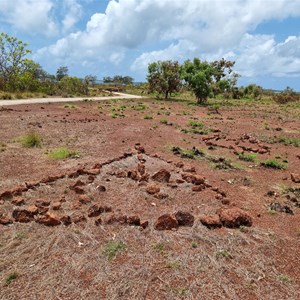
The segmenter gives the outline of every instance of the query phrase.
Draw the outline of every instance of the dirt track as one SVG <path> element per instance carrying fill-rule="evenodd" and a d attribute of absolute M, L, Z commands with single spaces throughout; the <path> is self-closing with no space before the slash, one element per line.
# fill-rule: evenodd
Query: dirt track
<path fill-rule="evenodd" d="M 71 102 L 78 102 L 82 101 L 86 99 L 94 101 L 104 100 L 117 99 L 138 99 L 142 98 L 142 96 L 126 94 L 122 93 L 113 93 L 117 96 L 99 97 L 87 97 L 89 96 L 84 97 L 64 98 L 33 98 L 29 99 L 7 100 L 1 100 L 0 102 L 0 106 L 8 106 L 24 104 L 37 104 L 50 103 Z"/>

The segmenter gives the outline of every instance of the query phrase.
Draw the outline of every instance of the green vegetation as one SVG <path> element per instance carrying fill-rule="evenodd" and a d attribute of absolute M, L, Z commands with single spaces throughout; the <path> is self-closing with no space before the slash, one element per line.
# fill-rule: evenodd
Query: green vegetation
<path fill-rule="evenodd" d="M 165 245 L 161 242 L 162 243 L 157 243 L 152 245 L 152 249 L 155 251 L 161 253 L 159 254 L 163 254 L 165 251 Z"/>
<path fill-rule="evenodd" d="M 274 142 L 281 143 L 287 146 L 290 145 L 294 146 L 295 147 L 300 147 L 300 139 L 298 138 L 282 136 L 280 137 L 278 137 L 274 138 Z"/>
<path fill-rule="evenodd" d="M 14 273 L 10 273 L 5 279 L 6 286 L 7 285 L 8 285 L 12 283 L 16 278 L 17 280 L 18 274 L 17 272 L 12 272 Z"/>
<path fill-rule="evenodd" d="M 216 257 L 217 259 L 224 258 L 229 259 L 233 259 L 233 257 L 230 253 L 230 252 L 224 249 L 221 249 L 216 252 Z"/>
<path fill-rule="evenodd" d="M 110 261 L 118 254 L 116 253 L 126 250 L 127 247 L 126 246 L 122 241 L 116 240 L 110 240 L 103 246 L 103 250 L 102 248 L 104 254 L 108 259 Z"/>
<path fill-rule="evenodd" d="M 183 158 L 188 158 L 192 159 L 201 158 L 205 157 L 205 153 L 201 150 L 198 149 L 194 147 L 191 149 L 183 149 L 179 147 L 175 146 L 173 146 L 172 145 L 171 150 L 175 155 L 178 155 Z"/>
<path fill-rule="evenodd" d="M 49 152 L 49 157 L 52 159 L 62 159 L 71 158 L 75 158 L 79 157 L 79 152 L 77 151 L 70 150 L 66 148 L 62 147 L 61 148 L 53 149 L 53 150 Z"/>
<path fill-rule="evenodd" d="M 193 127 L 196 128 L 196 127 L 198 128 L 202 128 L 204 127 L 204 123 L 198 121 L 190 120 L 188 124 L 188 125 Z"/>
<path fill-rule="evenodd" d="M 65 103 L 64 108 L 72 109 L 76 109 L 79 107 L 73 104 L 66 104 Z"/>
<path fill-rule="evenodd" d="M 19 141 L 24 147 L 29 148 L 36 148 L 41 147 L 42 140 L 39 134 L 33 131 L 32 131 L 22 136 L 18 139 Z"/>
<path fill-rule="evenodd" d="M 255 162 L 257 155 L 254 153 L 247 154 L 243 153 L 239 153 L 238 155 L 239 159 L 244 161 L 251 162 Z"/>
<path fill-rule="evenodd" d="M 261 162 L 261 165 L 267 168 L 269 168 L 285 170 L 287 169 L 287 165 L 278 161 L 279 160 L 273 159 L 269 159 L 263 162 Z"/>
<path fill-rule="evenodd" d="M 148 120 L 153 119 L 153 117 L 149 115 L 145 115 L 144 118 L 144 119 Z"/>
<path fill-rule="evenodd" d="M 291 282 L 291 280 L 289 276 L 284 274 L 280 274 L 278 277 L 279 281 L 281 281 L 281 282 L 286 284 Z"/>

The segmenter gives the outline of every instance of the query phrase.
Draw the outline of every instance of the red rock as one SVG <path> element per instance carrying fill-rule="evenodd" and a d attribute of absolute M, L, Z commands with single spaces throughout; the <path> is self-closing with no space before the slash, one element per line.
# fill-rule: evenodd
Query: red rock
<path fill-rule="evenodd" d="M 154 228 L 157 230 L 175 230 L 177 229 L 179 225 L 178 222 L 174 216 L 170 214 L 165 214 L 161 216 L 157 219 L 157 220 L 154 225 Z"/>
<path fill-rule="evenodd" d="M 38 215 L 38 208 L 35 206 L 29 206 L 25 208 L 18 208 L 13 210 L 12 216 L 15 220 L 17 222 L 26 223 L 34 220 L 34 217 L 37 213 Z"/>
<path fill-rule="evenodd" d="M 43 199 L 39 199 L 35 201 L 35 205 L 38 207 L 48 207 L 50 205 L 50 201 L 48 200 Z"/>
<path fill-rule="evenodd" d="M 218 212 L 220 219 L 220 220 L 225 227 L 234 228 L 242 226 L 251 226 L 253 222 L 251 217 L 248 213 L 241 209 L 237 208 L 233 207 L 235 208 L 230 208 L 221 210 Z"/>
<path fill-rule="evenodd" d="M 296 183 L 300 183 L 300 174 L 292 173 L 291 174 L 291 180 Z"/>
<path fill-rule="evenodd" d="M 156 185 L 152 184 L 150 185 L 148 185 L 146 189 L 146 191 L 147 193 L 152 195 L 160 192 L 160 188 Z"/>
<path fill-rule="evenodd" d="M 183 179 L 176 179 L 176 183 L 179 184 L 181 184 L 185 182 Z"/>
<path fill-rule="evenodd" d="M 84 189 L 83 189 L 80 187 L 77 186 L 71 189 L 74 190 L 76 194 L 84 194 L 85 193 Z"/>
<path fill-rule="evenodd" d="M 145 165 L 141 163 L 139 163 L 138 166 L 138 172 L 142 175 L 146 174 L 145 173 Z"/>
<path fill-rule="evenodd" d="M 102 220 L 103 219 L 99 218 L 95 220 L 95 225 L 98 226 L 102 224 Z"/>
<path fill-rule="evenodd" d="M 11 200 L 13 197 L 13 193 L 9 190 L 5 191 L 0 194 L 0 199 L 7 200 Z"/>
<path fill-rule="evenodd" d="M 83 215 L 78 215 L 74 217 L 73 218 L 73 223 L 78 224 L 86 223 L 87 221 L 86 217 Z"/>
<path fill-rule="evenodd" d="M 79 199 L 79 202 L 82 204 L 87 204 L 91 202 L 91 199 L 86 195 L 81 195 Z"/>
<path fill-rule="evenodd" d="M 92 205 L 90 208 L 89 206 L 88 213 L 88 217 L 96 217 L 100 215 L 103 211 L 103 208 L 102 207 L 97 205 L 98 204 L 96 204 Z"/>
<path fill-rule="evenodd" d="M 141 153 L 145 153 L 145 151 L 144 147 L 138 144 L 137 145 L 136 143 L 135 148 L 139 154 Z"/>
<path fill-rule="evenodd" d="M 14 222 L 13 221 L 11 218 L 4 216 L 0 216 L 0 224 L 3 225 L 8 225 Z"/>
<path fill-rule="evenodd" d="M 13 195 L 20 195 L 24 192 L 28 190 L 27 186 L 25 184 L 23 185 L 17 186 L 12 189 L 11 192 Z"/>
<path fill-rule="evenodd" d="M 20 206 L 25 204 L 25 199 L 23 198 L 16 198 L 12 200 L 12 204 L 17 205 L 15 206 Z"/>
<path fill-rule="evenodd" d="M 191 167 L 187 167 L 183 169 L 184 172 L 191 173 L 195 173 L 196 172 L 196 168 L 193 166 Z"/>
<path fill-rule="evenodd" d="M 140 223 L 140 218 L 137 216 L 130 216 L 128 217 L 127 218 L 127 224 L 136 226 L 140 226 L 141 222 Z"/>
<path fill-rule="evenodd" d="M 95 188 L 99 191 L 97 192 L 105 192 L 106 191 L 106 187 L 102 185 L 99 185 Z"/>
<path fill-rule="evenodd" d="M 196 192 L 200 192 L 205 189 L 205 185 L 201 184 L 202 185 L 197 185 L 192 187 L 192 191 Z"/>
<path fill-rule="evenodd" d="M 67 216 L 63 216 L 60 218 L 61 224 L 62 222 L 65 226 L 69 226 L 72 222 L 71 217 L 66 215 Z"/>
<path fill-rule="evenodd" d="M 136 181 L 140 179 L 140 177 L 137 171 L 135 170 L 130 170 L 129 172 L 128 170 L 127 177 L 129 178 Z"/>
<path fill-rule="evenodd" d="M 150 174 L 146 173 L 142 175 L 139 181 L 142 182 L 148 182 L 150 177 Z"/>
<path fill-rule="evenodd" d="M 170 196 L 168 194 L 163 192 L 160 192 L 154 196 L 158 199 L 164 200 L 162 199 L 166 199 Z"/>
<path fill-rule="evenodd" d="M 160 182 L 169 182 L 171 176 L 170 172 L 164 169 L 162 169 L 160 170 L 151 177 L 154 180 Z"/>
<path fill-rule="evenodd" d="M 92 169 L 86 170 L 85 174 L 86 173 L 88 175 L 96 175 L 100 174 L 100 170 L 101 172 L 100 168 L 94 168 L 96 169 Z"/>
<path fill-rule="evenodd" d="M 52 209 L 55 210 L 59 210 L 61 207 L 61 202 L 57 201 L 58 202 L 54 202 L 52 205 Z"/>
<path fill-rule="evenodd" d="M 123 178 L 127 177 L 127 172 L 123 170 L 119 170 L 121 171 L 117 171 L 115 174 L 116 177 L 119 178 Z"/>
<path fill-rule="evenodd" d="M 145 229 L 149 226 L 149 222 L 148 221 L 144 221 L 140 223 L 140 226 L 144 229 Z"/>
<path fill-rule="evenodd" d="M 30 189 L 39 185 L 40 183 L 40 181 L 33 181 L 29 182 L 25 182 L 26 187 L 29 189 Z"/>
<path fill-rule="evenodd" d="M 80 208 L 82 205 L 80 201 L 77 201 L 73 203 L 72 208 L 76 210 Z"/>
<path fill-rule="evenodd" d="M 195 219 L 193 215 L 187 212 L 179 211 L 175 213 L 174 216 L 177 221 L 179 226 L 193 226 L 194 222 L 194 218 Z"/>
<path fill-rule="evenodd" d="M 205 177 L 203 177 L 199 175 L 188 173 L 183 173 L 181 174 L 183 179 L 184 180 L 189 183 L 195 184 L 196 185 L 205 184 Z"/>
<path fill-rule="evenodd" d="M 61 224 L 60 218 L 56 215 L 48 212 L 48 213 L 42 216 L 39 216 L 36 220 L 36 222 L 47 226 L 57 226 Z"/>
<path fill-rule="evenodd" d="M 202 216 L 200 219 L 200 221 L 202 224 L 210 229 L 218 228 L 222 227 L 222 224 L 218 215 L 211 215 L 207 216 Z"/>
<path fill-rule="evenodd" d="M 175 166 L 179 168 L 182 168 L 184 165 L 184 163 L 180 161 L 176 163 Z"/>

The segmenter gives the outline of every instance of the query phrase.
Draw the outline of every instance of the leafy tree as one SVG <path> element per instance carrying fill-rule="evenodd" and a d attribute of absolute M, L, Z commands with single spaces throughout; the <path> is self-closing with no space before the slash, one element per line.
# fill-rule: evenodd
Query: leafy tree
<path fill-rule="evenodd" d="M 198 58 L 194 58 L 193 62 L 189 60 L 185 61 L 181 68 L 181 72 L 183 80 L 185 81 L 195 94 L 198 103 L 204 103 L 207 99 L 211 92 L 213 92 L 216 94 L 223 92 L 228 92 L 234 88 L 238 75 L 231 70 L 235 63 L 236 62 L 228 61 L 222 58 L 222 59 L 218 61 L 214 61 L 210 63 L 206 61 L 202 61 Z"/>
<path fill-rule="evenodd" d="M 80 78 L 74 77 L 64 76 L 60 81 L 58 85 L 59 85 L 59 87 L 60 93 L 68 95 L 81 94 L 87 94 L 88 92 L 87 86 Z"/>
<path fill-rule="evenodd" d="M 21 71 L 24 67 L 25 62 L 26 64 L 25 56 L 31 52 L 31 51 L 27 49 L 27 44 L 21 41 L 14 37 L 12 37 L 4 33 L 0 33 L 0 75 L 2 86 L 1 88 L 12 90 L 14 90 L 16 85 L 17 79 Z"/>
<path fill-rule="evenodd" d="M 147 78 L 149 86 L 149 92 L 156 92 L 165 96 L 166 100 L 170 94 L 174 92 L 179 91 L 181 79 L 180 76 L 180 64 L 176 61 L 157 61 L 149 64 L 148 69 L 148 73 Z"/>
<path fill-rule="evenodd" d="M 103 82 L 106 83 L 112 83 L 113 82 L 113 78 L 109 76 L 107 76 L 103 78 Z"/>
<path fill-rule="evenodd" d="M 103 78 L 103 82 L 106 83 L 122 84 L 127 85 L 132 84 L 134 79 L 132 77 L 128 76 L 114 75 L 116 76 L 112 77 L 108 76 Z"/>
<path fill-rule="evenodd" d="M 56 74 L 56 79 L 59 81 L 61 81 L 63 78 L 68 76 L 68 71 L 69 71 L 67 66 L 62 66 L 58 68 Z"/>
<path fill-rule="evenodd" d="M 189 60 L 185 61 L 182 67 L 182 77 L 195 94 L 198 103 L 204 103 L 207 99 L 212 90 L 211 85 L 213 78 L 214 70 L 211 64 L 205 61 L 201 62 L 199 58 L 194 58 L 193 62 Z"/>
<path fill-rule="evenodd" d="M 97 80 L 97 76 L 90 75 L 86 75 L 88 76 L 85 76 L 84 81 L 87 85 L 95 85 Z"/>

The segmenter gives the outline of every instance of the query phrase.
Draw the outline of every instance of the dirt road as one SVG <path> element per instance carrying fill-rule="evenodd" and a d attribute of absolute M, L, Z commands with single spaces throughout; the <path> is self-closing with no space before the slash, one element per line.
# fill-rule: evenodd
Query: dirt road
<path fill-rule="evenodd" d="M 0 100 L 0 106 L 7 106 L 25 104 L 37 104 L 48 103 L 67 102 L 77 102 L 85 100 L 83 99 L 88 99 L 94 101 L 104 100 L 119 99 L 139 99 L 143 97 L 141 96 L 128 94 L 120 93 L 114 93 L 115 96 L 101 97 L 84 97 L 64 98 L 34 98 L 28 99 L 8 100 Z"/>

